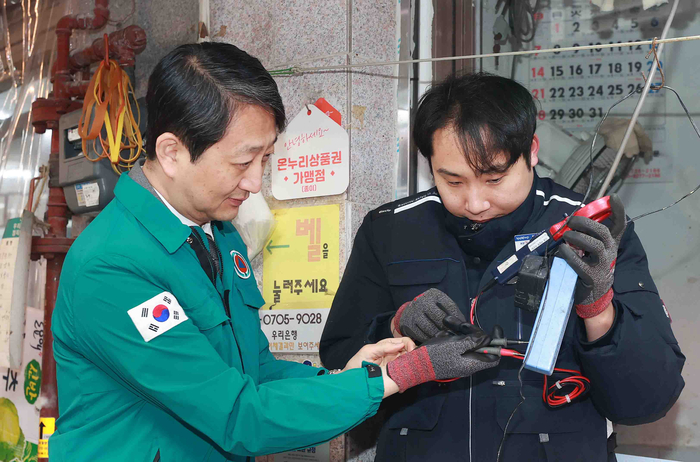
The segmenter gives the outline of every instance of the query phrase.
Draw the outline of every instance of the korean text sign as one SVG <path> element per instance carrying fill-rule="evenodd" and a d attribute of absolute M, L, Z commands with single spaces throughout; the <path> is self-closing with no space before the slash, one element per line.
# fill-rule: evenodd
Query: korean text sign
<path fill-rule="evenodd" d="M 272 178 L 272 193 L 276 199 L 281 200 L 342 194 L 347 189 L 349 182 L 349 138 L 346 131 L 313 104 L 304 107 L 288 126 L 284 133 L 280 134 L 279 138 L 275 145 L 275 153 L 272 158 L 271 172 Z"/>
<path fill-rule="evenodd" d="M 263 252 L 263 293 L 266 303 L 259 313 L 262 328 L 268 338 L 271 352 L 297 353 L 302 352 L 317 352 L 321 334 L 339 282 L 339 204 L 319 206 L 273 210 L 277 225 Z"/>

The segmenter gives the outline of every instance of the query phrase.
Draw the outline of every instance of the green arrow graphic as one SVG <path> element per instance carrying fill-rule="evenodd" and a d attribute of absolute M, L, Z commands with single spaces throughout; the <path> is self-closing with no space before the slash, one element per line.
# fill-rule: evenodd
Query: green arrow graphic
<path fill-rule="evenodd" d="M 272 243 L 273 242 L 271 239 L 270 241 L 266 247 L 266 248 L 271 255 L 272 253 L 272 249 L 281 248 L 289 248 L 289 245 L 277 245 L 273 246 Z"/>

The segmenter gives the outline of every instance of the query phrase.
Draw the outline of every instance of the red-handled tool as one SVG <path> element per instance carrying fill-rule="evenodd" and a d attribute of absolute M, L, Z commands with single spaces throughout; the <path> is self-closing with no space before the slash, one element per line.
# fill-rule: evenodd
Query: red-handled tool
<path fill-rule="evenodd" d="M 566 231 L 571 230 L 566 224 L 570 216 L 563 220 L 542 231 L 533 237 L 530 242 L 517 251 L 491 271 L 494 277 L 482 290 L 482 292 L 493 286 L 497 282 L 500 284 L 504 284 L 514 277 L 520 269 L 524 257 L 530 254 L 544 255 L 545 251 L 551 250 L 562 242 L 562 237 Z M 590 203 L 576 211 L 573 215 L 589 218 L 600 223 L 611 215 L 610 196 L 605 196 Z"/>
<path fill-rule="evenodd" d="M 612 213 L 610 205 L 610 196 L 605 196 L 590 203 L 580 209 L 573 214 L 573 216 L 582 216 L 598 222 L 601 222 L 609 217 Z M 549 233 L 555 241 L 560 240 L 564 233 L 571 229 L 566 224 L 568 217 L 560 222 L 554 225 L 549 228 Z"/>

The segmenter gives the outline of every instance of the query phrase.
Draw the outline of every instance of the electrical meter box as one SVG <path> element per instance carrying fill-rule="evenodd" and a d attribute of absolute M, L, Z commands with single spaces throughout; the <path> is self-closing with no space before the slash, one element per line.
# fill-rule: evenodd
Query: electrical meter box
<path fill-rule="evenodd" d="M 82 110 L 78 110 L 61 116 L 59 123 L 60 142 L 59 157 L 59 186 L 63 187 L 67 205 L 74 214 L 96 213 L 103 209 L 114 197 L 114 188 L 120 176 L 112 168 L 109 159 L 104 158 L 96 162 L 91 161 L 85 157 L 82 147 L 82 140 L 78 132 L 78 126 Z M 89 152 L 90 158 L 95 158 L 103 152 L 99 140 L 96 143 L 89 141 L 85 144 L 88 150 L 96 149 L 96 152 Z M 137 102 L 141 108 L 141 133 L 144 134 L 146 117 L 143 98 Z"/>

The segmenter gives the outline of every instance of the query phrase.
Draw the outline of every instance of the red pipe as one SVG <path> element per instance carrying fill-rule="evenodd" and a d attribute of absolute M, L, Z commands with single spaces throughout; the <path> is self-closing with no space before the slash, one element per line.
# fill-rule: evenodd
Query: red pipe
<path fill-rule="evenodd" d="M 34 237 L 32 243 L 32 251 L 35 256 L 42 255 L 47 259 L 47 278 L 45 290 L 44 333 L 44 345 L 42 355 L 42 374 L 41 395 L 43 402 L 40 412 L 40 417 L 57 419 L 58 415 L 58 398 L 56 380 L 56 365 L 53 354 L 53 340 L 51 328 L 51 321 L 55 305 L 62 266 L 72 240 L 65 237 L 69 213 L 62 187 L 58 187 L 58 170 L 59 142 L 58 119 L 63 110 L 74 104 L 70 99 L 76 85 L 69 85 L 71 78 L 69 67 L 70 38 L 73 29 L 98 29 L 104 26 L 109 18 L 109 0 L 95 0 L 94 17 L 89 18 L 72 15 L 65 16 L 57 22 L 57 54 L 53 92 L 48 100 L 36 100 L 33 105 L 38 109 L 44 108 L 43 118 L 33 120 L 38 131 L 52 128 L 51 149 L 49 160 L 49 196 L 46 217 L 50 230 L 44 238 Z M 49 461 L 47 457 L 38 457 L 39 462 Z"/>
<path fill-rule="evenodd" d="M 60 137 L 58 129 L 53 129 L 51 141 L 51 151 L 49 159 L 49 196 L 46 216 L 50 229 L 44 238 L 33 237 L 32 250 L 36 256 L 41 255 L 47 259 L 47 270 L 45 292 L 44 321 L 44 343 L 42 355 L 42 379 L 40 396 L 43 402 L 40 412 L 40 417 L 57 419 L 59 414 L 56 378 L 56 365 L 53 354 L 53 340 L 51 328 L 52 313 L 55 305 L 62 266 L 71 243 L 73 239 L 66 239 L 66 233 L 69 211 L 62 188 L 57 185 L 57 175 Z M 48 458 L 38 457 L 38 461 L 48 461 Z"/>
<path fill-rule="evenodd" d="M 135 24 L 124 29 L 114 32 L 109 35 L 109 47 L 110 57 L 116 59 L 124 66 L 133 66 L 135 63 L 135 55 L 140 53 L 145 49 L 147 41 L 145 31 L 140 27 Z M 104 42 L 103 38 L 98 38 L 88 47 L 71 55 L 69 59 L 69 68 L 70 72 L 75 72 L 79 70 L 103 59 L 104 57 Z"/>
<path fill-rule="evenodd" d="M 84 98 L 88 89 L 90 82 L 88 81 L 70 81 L 65 86 L 68 97 L 74 97 L 82 99 Z"/>
<path fill-rule="evenodd" d="M 90 29 L 94 30 L 103 27 L 107 22 L 110 16 L 109 5 L 109 0 L 95 0 L 94 18 L 79 17 L 76 15 L 68 15 L 61 18 L 58 22 L 56 27 L 57 41 L 57 56 L 55 68 L 54 91 L 54 97 L 60 99 L 68 97 L 65 86 L 70 80 L 69 62 L 70 42 L 70 38 L 74 29 Z"/>

